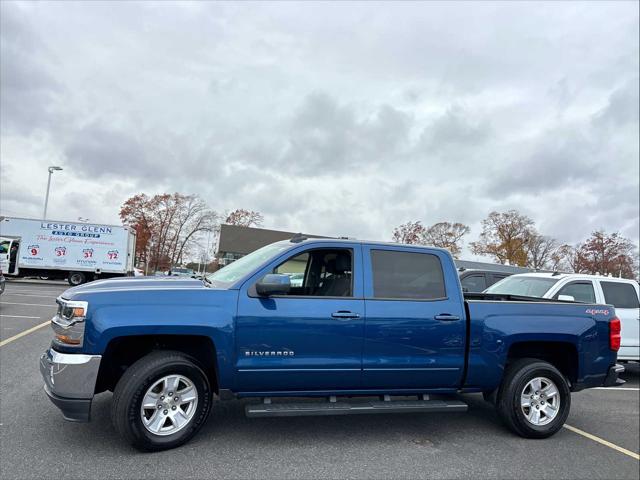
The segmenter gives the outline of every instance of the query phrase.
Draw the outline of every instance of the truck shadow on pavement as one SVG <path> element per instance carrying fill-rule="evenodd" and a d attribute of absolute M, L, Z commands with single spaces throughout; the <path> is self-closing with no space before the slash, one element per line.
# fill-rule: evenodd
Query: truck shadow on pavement
<path fill-rule="evenodd" d="M 378 442 L 382 445 L 404 442 L 436 450 L 442 445 L 461 437 L 477 436 L 479 440 L 488 435 L 514 438 L 502 425 L 492 406 L 484 401 L 481 395 L 472 394 L 459 397 L 470 405 L 467 413 L 439 413 L 385 414 L 303 417 L 246 418 L 244 409 L 247 404 L 256 403 L 258 399 L 233 400 L 215 403 L 206 423 L 198 435 L 180 449 L 197 448 L 222 442 L 226 444 L 245 444 L 254 442 L 257 449 L 268 439 L 270 448 L 302 447 L 332 442 L 351 442 L 358 438 L 366 438 L 369 444 Z M 119 438 L 110 422 L 111 393 L 97 395 L 93 403 L 92 422 L 84 426 L 87 430 L 98 432 L 104 442 L 116 444 L 121 452 L 137 452 Z"/>
<path fill-rule="evenodd" d="M 259 398 L 215 402 L 207 422 L 197 436 L 179 450 L 209 448 L 214 444 L 245 445 L 254 443 L 257 449 L 268 439 L 269 445 L 275 448 L 288 448 L 309 446 L 331 442 L 353 442 L 353 438 L 367 438 L 367 442 L 385 445 L 405 442 L 437 451 L 442 444 L 453 444 L 461 438 L 481 441 L 489 436 L 498 441 L 515 442 L 528 442 L 515 436 L 505 428 L 492 405 L 484 401 L 481 394 L 466 394 L 458 397 L 470 406 L 467 413 L 429 413 L 350 415 L 343 416 L 247 418 L 244 411 L 246 404 L 259 402 Z M 136 454 L 135 450 L 120 439 L 111 424 L 110 413 L 112 393 L 104 393 L 95 397 L 92 410 L 92 422 L 88 424 L 70 424 L 60 420 L 64 430 L 80 443 L 88 436 L 97 444 L 108 445 L 123 454 Z M 621 376 L 627 381 L 624 387 L 637 388 L 640 374 L 640 364 L 625 364 L 626 370 Z"/>

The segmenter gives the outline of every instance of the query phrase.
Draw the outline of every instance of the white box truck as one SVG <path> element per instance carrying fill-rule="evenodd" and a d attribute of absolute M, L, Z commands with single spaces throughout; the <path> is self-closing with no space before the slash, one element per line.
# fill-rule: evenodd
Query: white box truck
<path fill-rule="evenodd" d="M 0 217 L 0 269 L 8 278 L 17 277 L 32 276 L 67 279 L 70 285 L 74 286 L 96 279 L 132 275 L 134 271 L 135 247 L 136 234 L 133 228 L 122 226 L 9 217 Z"/>

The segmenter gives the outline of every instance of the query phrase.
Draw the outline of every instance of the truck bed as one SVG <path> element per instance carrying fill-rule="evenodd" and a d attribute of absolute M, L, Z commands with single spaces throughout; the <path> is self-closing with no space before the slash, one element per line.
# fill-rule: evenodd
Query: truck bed
<path fill-rule="evenodd" d="M 480 293 L 464 292 L 464 299 L 470 301 L 476 300 L 479 301 L 507 302 L 508 301 L 515 302 L 519 302 L 564 303 L 582 303 L 580 302 L 576 302 L 536 297 L 505 294 L 484 293 Z"/>
<path fill-rule="evenodd" d="M 468 368 L 465 387 L 473 387 L 479 385 L 498 385 L 510 352 L 517 351 L 526 353 L 535 348 L 535 342 L 545 342 L 544 352 L 557 356 L 568 365 L 577 365 L 578 369 L 573 374 L 574 389 L 602 384 L 609 367 L 615 363 L 617 353 L 609 349 L 609 320 L 615 316 L 615 309 L 608 305 L 557 300 L 534 297 L 500 294 L 464 293 L 468 327 Z"/>

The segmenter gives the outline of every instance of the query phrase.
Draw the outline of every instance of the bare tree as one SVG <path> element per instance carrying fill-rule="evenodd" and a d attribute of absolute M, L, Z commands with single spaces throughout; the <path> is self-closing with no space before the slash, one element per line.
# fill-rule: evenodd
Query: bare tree
<path fill-rule="evenodd" d="M 526 266 L 536 270 L 550 268 L 554 262 L 552 258 L 558 247 L 558 243 L 554 238 L 542 235 L 541 235 L 534 230 L 532 230 L 527 237 L 525 244 L 525 248 L 527 255 L 527 261 Z"/>
<path fill-rule="evenodd" d="M 258 212 L 244 209 L 237 209 L 227 214 L 224 223 L 232 225 L 235 225 L 247 227 L 260 227 L 265 219 L 262 214 Z"/>
<path fill-rule="evenodd" d="M 469 227 L 461 223 L 439 222 L 427 228 L 424 234 L 425 244 L 448 249 L 455 258 L 458 258 L 462 250 L 462 238 L 471 231 Z"/>
<path fill-rule="evenodd" d="M 576 267 L 577 267 L 576 260 L 576 251 L 574 247 L 568 244 L 562 244 L 555 249 L 551 255 L 549 260 L 548 269 L 555 271 L 572 272 L 577 272 Z"/>
<path fill-rule="evenodd" d="M 172 259 L 172 264 L 181 263 L 183 259 L 183 255 L 196 235 L 202 232 L 209 232 L 214 230 L 218 223 L 218 216 L 215 211 L 210 210 L 205 202 L 194 195 L 184 197 L 184 206 L 178 214 L 176 229 L 174 237 Z"/>
<path fill-rule="evenodd" d="M 410 221 L 395 228 L 392 235 L 392 239 L 394 242 L 406 244 L 425 244 L 426 228 L 418 221 L 414 222 Z"/>

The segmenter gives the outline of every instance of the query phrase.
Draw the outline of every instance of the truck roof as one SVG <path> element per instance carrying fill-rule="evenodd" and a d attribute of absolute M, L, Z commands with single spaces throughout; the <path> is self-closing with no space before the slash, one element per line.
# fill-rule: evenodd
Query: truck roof
<path fill-rule="evenodd" d="M 525 273 L 513 275 L 512 277 L 526 277 L 549 278 L 557 279 L 557 280 L 569 278 L 574 279 L 596 279 L 629 283 L 637 283 L 632 279 L 626 279 L 612 276 L 598 275 L 575 273 L 546 272 L 535 272 L 533 273 Z"/>
<path fill-rule="evenodd" d="M 341 243 L 348 244 L 373 245 L 399 247 L 405 247 L 413 249 L 421 249 L 433 251 L 434 250 L 450 253 L 447 249 L 438 247 L 422 245 L 408 244 L 393 242 L 373 241 L 356 239 L 354 238 L 330 238 L 298 237 L 296 236 L 288 240 L 284 240 L 274 243 L 280 243 L 284 244 L 289 243 L 293 245 L 316 243 Z"/>

